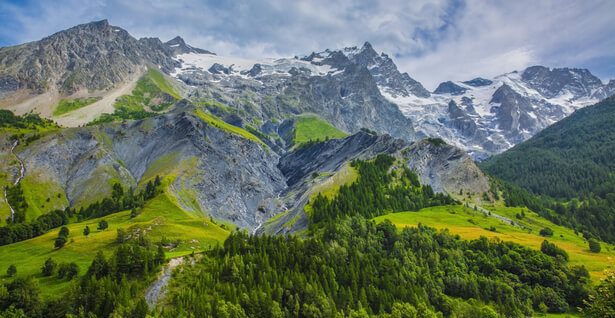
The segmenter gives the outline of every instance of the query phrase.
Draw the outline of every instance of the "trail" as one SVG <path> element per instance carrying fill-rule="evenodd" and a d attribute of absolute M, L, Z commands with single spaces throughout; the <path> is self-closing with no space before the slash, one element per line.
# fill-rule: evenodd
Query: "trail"
<path fill-rule="evenodd" d="M 150 309 L 155 308 L 159 300 L 164 296 L 166 292 L 166 288 L 172 275 L 173 269 L 182 264 L 184 260 L 183 257 L 171 259 L 163 268 L 160 276 L 148 289 L 145 296 L 146 301 Z"/>
<path fill-rule="evenodd" d="M 14 186 L 18 185 L 20 181 L 24 178 L 25 174 L 25 166 L 22 160 L 14 153 L 14 149 L 18 146 L 19 142 L 19 140 L 15 140 L 15 141 L 12 146 L 10 151 L 13 156 L 17 159 L 20 165 L 20 174 L 16 180 L 13 185 Z M 5 186 L 4 191 L 5 200 L 11 212 L 11 222 L 15 221 L 14 220 L 15 211 L 11 205 L 10 204 L 7 195 L 7 189 Z"/>

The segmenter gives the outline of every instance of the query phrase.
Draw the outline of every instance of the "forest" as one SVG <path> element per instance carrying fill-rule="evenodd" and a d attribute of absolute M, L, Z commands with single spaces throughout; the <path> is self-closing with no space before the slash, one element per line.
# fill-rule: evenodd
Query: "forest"
<path fill-rule="evenodd" d="M 495 177 L 501 179 L 500 186 L 504 191 L 507 205 L 512 206 L 525 205 L 556 223 L 566 225 L 586 234 L 610 242 L 615 242 L 615 180 L 613 176 L 615 169 L 615 162 L 612 158 L 615 148 L 615 97 L 610 97 L 595 105 L 578 110 L 568 117 L 548 127 L 527 141 L 487 160 L 481 164 L 482 168 Z M 533 199 L 532 195 L 541 196 Z"/>
<path fill-rule="evenodd" d="M 529 316 L 536 312 L 564 312 L 582 305 L 589 294 L 589 274 L 584 267 L 569 267 L 560 249 L 552 243 L 545 243 L 545 251 L 535 251 L 516 244 L 483 238 L 471 241 L 465 241 L 444 231 L 422 226 L 399 231 L 388 221 L 377 224 L 368 218 L 390 211 L 409 208 L 403 204 L 385 203 L 388 197 L 408 198 L 415 203 L 414 209 L 429 205 L 450 204 L 452 199 L 435 195 L 424 187 L 410 174 L 393 169 L 394 160 L 387 156 L 379 156 L 375 160 L 353 162 L 361 174 L 357 181 L 331 199 L 319 195 L 313 200 L 308 239 L 302 239 L 295 236 L 253 236 L 243 232 L 234 232 L 223 245 L 205 254 L 197 264 L 178 273 L 161 316 L 166 317 L 200 316 L 207 317 L 494 317 L 502 316 L 515 317 Z"/>
<path fill-rule="evenodd" d="M 568 266 L 566 251 L 546 240 L 539 251 L 508 242 L 484 238 L 468 241 L 449 233 L 421 225 L 400 230 L 388 220 L 376 224 L 371 217 L 401 210 L 416 210 L 426 206 L 459 204 L 448 196 L 434 193 L 431 188 L 420 184 L 417 176 L 390 156 L 381 155 L 370 161 L 353 161 L 360 177 L 352 184 L 342 188 L 332 197 L 316 196 L 310 201 L 309 228 L 301 237 L 296 235 L 280 236 L 250 235 L 244 231 L 234 231 L 223 244 L 201 254 L 187 256 L 192 264 L 175 273 L 166 297 L 153 312 L 144 299 L 145 291 L 166 257 L 162 244 L 155 244 L 140 235 L 128 238 L 118 230 L 117 246 L 112 255 L 97 254 L 83 277 L 74 280 L 72 290 L 58 298 L 42 300 L 33 278 L 17 278 L 0 285 L 0 317 L 147 317 L 354 317 L 522 317 L 540 313 L 562 313 L 581 307 L 601 312 L 588 301 L 593 297 L 588 270 L 582 266 Z M 43 275 L 73 276 L 80 270 L 69 264 L 56 267 L 50 259 L 40 266 Z M 125 203 L 128 191 L 114 187 L 110 206 L 115 208 L 132 206 Z M 107 213 L 107 210 L 85 208 L 75 214 L 85 217 Z M 141 193 L 155 195 L 155 181 Z"/>

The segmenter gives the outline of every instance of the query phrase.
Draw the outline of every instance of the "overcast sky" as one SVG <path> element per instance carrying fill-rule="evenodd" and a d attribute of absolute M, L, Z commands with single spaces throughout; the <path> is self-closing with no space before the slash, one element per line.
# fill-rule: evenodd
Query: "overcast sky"
<path fill-rule="evenodd" d="M 402 0 L 371 1 L 297 0 L 230 1 L 110 0 L 79 0 L 27 1 L 0 0 L 0 46 L 8 46 L 38 39 L 77 24 L 104 19 L 127 30 L 135 37 L 159 37 L 165 41 L 179 34 L 190 44 L 224 55 L 247 57 L 269 57 L 303 55 L 330 48 L 360 45 L 367 40 L 379 51 L 389 54 L 401 70 L 407 72 L 431 90 L 442 80 L 464 80 L 479 76 L 490 77 L 537 64 L 554 67 L 566 66 L 587 68 L 605 81 L 615 76 L 615 1 L 567 0 L 540 1 L 536 0 L 521 1 L 443 0 L 426 1 Z"/>

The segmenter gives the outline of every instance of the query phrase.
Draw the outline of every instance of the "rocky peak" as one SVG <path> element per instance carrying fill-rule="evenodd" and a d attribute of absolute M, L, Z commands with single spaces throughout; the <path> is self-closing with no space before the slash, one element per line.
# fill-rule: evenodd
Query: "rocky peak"
<path fill-rule="evenodd" d="M 594 90 L 603 86 L 601 80 L 595 76 L 587 69 L 569 68 L 555 68 L 551 69 L 543 66 L 532 66 L 525 69 L 521 75 L 521 79 L 531 87 L 535 89 L 547 98 L 552 98 L 568 92 L 572 94 L 575 99 L 590 96 Z"/>
<path fill-rule="evenodd" d="M 173 55 L 183 54 L 190 53 L 207 54 L 211 54 L 216 55 L 209 51 L 191 46 L 185 43 L 184 39 L 179 36 L 177 36 L 164 44 L 169 47 L 173 51 Z"/>
<path fill-rule="evenodd" d="M 167 72 L 173 69 L 178 63 L 172 59 L 172 51 L 156 38 L 145 38 L 138 41 L 123 29 L 109 24 L 106 19 L 76 26 L 66 30 L 58 32 L 39 41 L 0 49 L 0 77 L 11 83 L 19 83 L 18 88 L 25 88 L 41 93 L 54 88 L 67 95 L 82 89 L 94 91 L 107 89 L 117 84 L 129 80 L 137 74 L 147 65 L 153 65 Z"/>
<path fill-rule="evenodd" d="M 386 54 L 382 53 L 379 55 L 369 42 L 365 42 L 362 48 L 358 50 L 354 47 L 343 50 L 351 61 L 360 66 L 367 68 L 375 79 L 379 87 L 385 88 L 386 92 L 394 96 L 406 96 L 413 95 L 421 97 L 429 97 L 430 93 L 423 87 L 421 83 L 413 79 L 406 73 L 401 73 L 391 58 Z"/>
<path fill-rule="evenodd" d="M 478 77 L 468 81 L 464 81 L 463 83 L 470 86 L 476 87 L 480 87 L 490 85 L 494 82 L 492 81 L 484 78 Z"/>
<path fill-rule="evenodd" d="M 537 128 L 537 124 L 536 119 L 531 116 L 533 109 L 532 105 L 528 98 L 521 95 L 513 89 L 508 84 L 504 84 L 496 90 L 492 97 L 490 104 L 494 104 L 499 105 L 492 107 L 491 112 L 495 114 L 498 128 L 508 133 L 520 137 L 522 141 L 525 137 L 520 135 L 520 133 L 528 133 L 533 134 Z"/>
<path fill-rule="evenodd" d="M 467 90 L 467 89 L 456 84 L 451 81 L 448 81 L 440 83 L 434 92 L 436 94 L 443 94 L 460 95 L 464 94 Z"/>

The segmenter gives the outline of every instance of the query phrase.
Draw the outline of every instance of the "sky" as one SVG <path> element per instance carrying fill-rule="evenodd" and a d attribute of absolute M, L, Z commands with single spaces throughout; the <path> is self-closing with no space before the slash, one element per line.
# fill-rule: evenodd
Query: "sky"
<path fill-rule="evenodd" d="M 125 29 L 135 37 L 158 37 L 165 41 L 179 35 L 192 45 L 223 55 L 251 58 L 301 56 L 327 49 L 337 49 L 349 46 L 360 46 L 368 40 L 378 52 L 384 52 L 394 59 L 399 68 L 432 90 L 443 80 L 466 80 L 476 77 L 491 77 L 537 64 L 553 67 L 572 67 L 587 68 L 605 82 L 615 77 L 615 1 L 581 0 L 577 1 L 561 0 L 391 0 L 381 1 L 289 0 L 215 1 L 181 0 L 74 0 L 32 1 L 0 0 L 0 46 L 8 46 L 36 40 L 78 24 L 107 18 L 111 24 Z"/>

